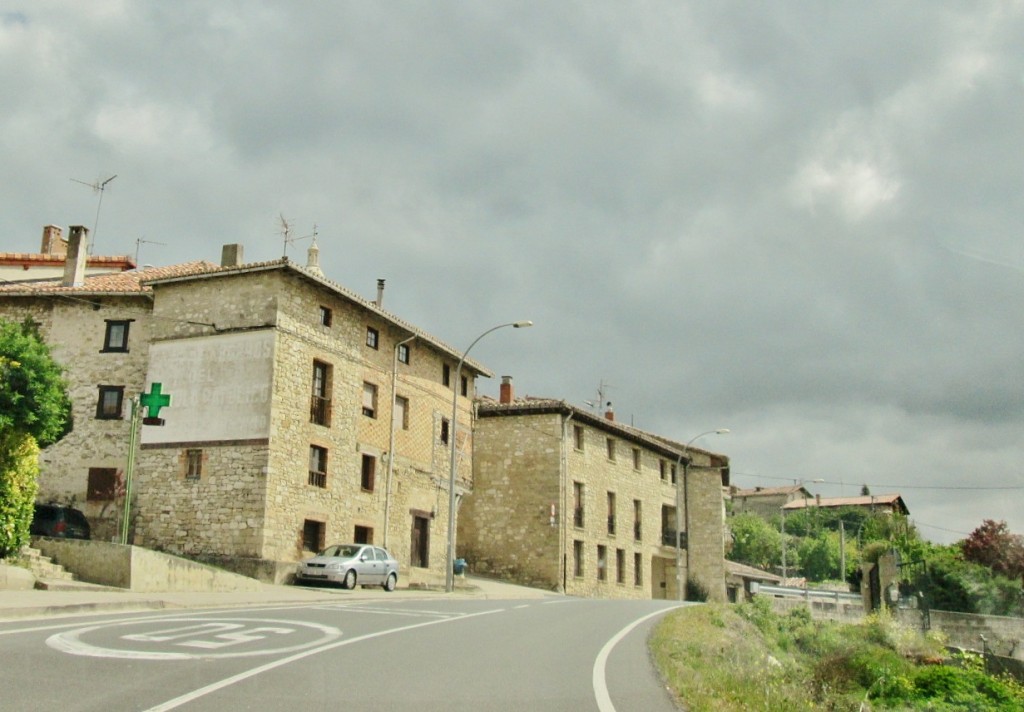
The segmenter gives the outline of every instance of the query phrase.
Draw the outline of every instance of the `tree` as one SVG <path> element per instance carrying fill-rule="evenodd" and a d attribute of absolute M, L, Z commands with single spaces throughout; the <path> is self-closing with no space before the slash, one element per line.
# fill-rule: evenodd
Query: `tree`
<path fill-rule="evenodd" d="M 35 326 L 29 320 L 20 325 L 0 320 L 0 558 L 16 552 L 28 541 L 37 484 L 39 447 L 54 443 L 69 431 L 71 419 L 71 403 L 60 367 L 53 361 L 48 347 L 41 339 Z"/>
<path fill-rule="evenodd" d="M 781 558 L 781 534 L 767 521 L 753 513 L 741 513 L 729 518 L 729 525 L 733 541 L 732 550 L 729 556 L 730 560 L 758 568 L 767 569 L 777 565 Z"/>
<path fill-rule="evenodd" d="M 984 520 L 982 524 L 961 542 L 961 549 L 965 560 L 988 567 L 993 573 L 1012 578 L 1021 578 L 1024 574 L 1024 537 L 1011 533 L 1005 521 Z"/>
<path fill-rule="evenodd" d="M 0 320 L 0 432 L 11 430 L 31 435 L 40 447 L 45 447 L 57 441 L 68 432 L 71 420 L 71 403 L 61 368 L 52 358 L 48 347 L 41 339 L 35 326 L 29 320 L 20 325 Z"/>

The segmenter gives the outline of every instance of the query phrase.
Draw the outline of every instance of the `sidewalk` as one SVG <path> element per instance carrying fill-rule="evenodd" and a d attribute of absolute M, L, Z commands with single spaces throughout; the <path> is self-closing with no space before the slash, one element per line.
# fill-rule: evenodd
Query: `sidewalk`
<path fill-rule="evenodd" d="M 389 600 L 408 598 L 428 599 L 449 598 L 517 599 L 555 597 L 559 594 L 478 577 L 466 577 L 451 595 L 439 590 L 400 588 L 390 594 L 378 587 L 352 590 L 262 584 L 260 590 L 244 592 L 175 592 L 139 593 L 126 590 L 113 590 L 103 587 L 76 586 L 74 590 L 0 590 L 0 621 L 126 611 L 180 610 L 239 606 L 294 605 L 380 599 Z"/>

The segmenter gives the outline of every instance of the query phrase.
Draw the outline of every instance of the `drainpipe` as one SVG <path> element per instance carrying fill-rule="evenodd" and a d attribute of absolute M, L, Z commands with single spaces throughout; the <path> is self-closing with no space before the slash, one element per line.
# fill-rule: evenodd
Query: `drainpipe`
<path fill-rule="evenodd" d="M 418 337 L 414 335 L 394 345 L 393 354 L 391 396 L 391 416 L 386 483 L 384 521 L 384 548 L 388 550 L 389 538 L 390 512 L 394 459 L 395 439 L 396 435 L 395 412 L 397 401 L 397 379 L 398 357 L 399 348 Z"/>

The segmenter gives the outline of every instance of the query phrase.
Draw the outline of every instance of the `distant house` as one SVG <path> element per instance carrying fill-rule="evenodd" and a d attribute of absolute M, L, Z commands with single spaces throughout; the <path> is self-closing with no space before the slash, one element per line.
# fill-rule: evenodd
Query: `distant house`
<path fill-rule="evenodd" d="M 909 516 L 909 511 L 900 494 L 883 494 L 881 495 L 867 495 L 852 497 L 841 497 L 825 498 L 818 496 L 807 499 L 797 499 L 787 503 L 783 507 L 785 514 L 811 508 L 818 508 L 831 509 L 853 507 L 867 510 Z"/>
<path fill-rule="evenodd" d="M 24 253 L 0 252 L 0 282 L 13 282 L 32 281 L 36 282 L 59 281 L 63 278 L 67 265 L 69 241 L 62 236 L 62 227 L 47 224 L 43 229 L 40 253 Z M 82 253 L 83 277 L 107 273 L 127 271 L 135 268 L 135 262 L 127 256 L 96 256 Z M 76 240 L 73 249 L 85 243 Z"/>
<path fill-rule="evenodd" d="M 461 507 L 458 531 L 459 552 L 476 572 L 583 597 L 676 599 L 679 595 L 678 581 L 691 579 L 703 586 L 713 600 L 725 600 L 723 485 L 728 485 L 728 457 L 684 445 L 616 421 L 610 410 L 603 415 L 573 406 L 562 400 L 513 397 L 511 379 L 504 376 L 499 401 L 479 398 L 474 438 L 473 489 Z M 677 550 L 677 501 L 682 504 L 680 546 Z"/>
<path fill-rule="evenodd" d="M 783 487 L 767 488 L 758 487 L 751 489 L 730 488 L 730 495 L 733 514 L 749 512 L 767 519 L 780 514 L 781 508 L 790 502 L 809 499 L 813 497 L 801 484 Z"/>
<path fill-rule="evenodd" d="M 783 581 L 781 576 L 733 561 L 725 561 L 727 595 L 729 602 L 736 603 L 752 600 L 755 589 L 751 584 L 759 584 L 782 585 Z"/>

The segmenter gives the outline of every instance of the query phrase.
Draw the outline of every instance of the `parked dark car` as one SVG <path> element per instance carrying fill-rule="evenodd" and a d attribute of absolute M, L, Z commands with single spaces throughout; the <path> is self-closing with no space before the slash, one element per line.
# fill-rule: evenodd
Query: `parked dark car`
<path fill-rule="evenodd" d="M 33 520 L 30 527 L 30 535 L 61 538 L 82 539 L 87 540 L 91 538 L 91 527 L 84 514 L 73 507 L 54 504 L 36 504 Z"/>

